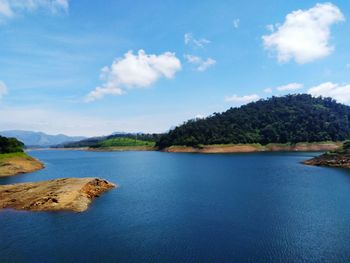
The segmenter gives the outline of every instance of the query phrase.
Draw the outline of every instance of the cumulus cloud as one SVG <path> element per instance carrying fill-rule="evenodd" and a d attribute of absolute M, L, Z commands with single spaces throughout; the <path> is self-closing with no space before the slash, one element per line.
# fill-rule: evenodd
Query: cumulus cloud
<path fill-rule="evenodd" d="M 0 0 L 0 22 L 13 17 L 24 12 L 32 12 L 39 9 L 46 9 L 53 13 L 62 11 L 67 12 L 69 7 L 69 0 Z"/>
<path fill-rule="evenodd" d="M 269 29 L 274 31 L 269 35 L 265 35 L 262 37 L 265 48 L 276 52 L 277 56 L 279 62 L 287 62 L 293 59 L 300 64 L 308 63 L 327 56 L 333 52 L 334 48 L 329 42 L 331 35 L 331 27 L 333 24 L 346 20 L 340 9 L 336 6 L 330 3 L 324 3 L 322 4 L 317 4 L 309 10 L 300 10 L 294 11 L 286 16 L 284 23 L 281 25 L 277 24 L 273 26 L 269 25 Z"/>
<path fill-rule="evenodd" d="M 304 85 L 300 83 L 289 83 L 291 84 L 284 85 L 277 87 L 276 86 L 276 90 L 281 91 L 293 91 L 301 89 L 305 86 Z"/>
<path fill-rule="evenodd" d="M 349 104 L 350 102 L 350 84 L 337 84 L 330 82 L 326 82 L 314 87 L 313 87 L 308 90 L 308 93 L 312 95 L 313 96 L 317 96 L 330 97 L 338 101 L 339 102 Z"/>
<path fill-rule="evenodd" d="M 196 70 L 199 71 L 205 71 L 210 67 L 216 64 L 216 62 L 214 59 L 210 58 L 204 59 L 200 57 L 192 55 L 186 54 L 184 56 L 187 62 L 196 66 Z"/>
<path fill-rule="evenodd" d="M 264 92 L 267 93 L 271 93 L 275 90 L 283 92 L 286 91 L 293 91 L 302 89 L 304 86 L 303 84 L 299 83 L 288 83 L 290 84 L 283 85 L 273 88 L 268 88 L 264 89 Z"/>
<path fill-rule="evenodd" d="M 0 0 L 0 19 L 9 18 L 13 16 L 13 12 L 7 0 Z"/>
<path fill-rule="evenodd" d="M 186 33 L 184 36 L 184 43 L 187 45 L 192 45 L 196 47 L 202 48 L 211 42 L 207 39 L 204 38 L 198 39 L 195 38 L 192 33 Z"/>
<path fill-rule="evenodd" d="M 125 93 L 127 89 L 136 88 L 142 88 L 149 87 L 162 77 L 169 79 L 173 78 L 177 71 L 181 70 L 181 63 L 174 53 L 168 52 L 158 55 L 151 54 L 151 55 L 146 54 L 144 50 L 139 50 L 136 55 L 131 51 L 126 53 L 123 58 L 119 58 L 113 61 L 112 65 L 109 67 L 107 66 L 102 69 L 100 77 L 104 82 L 101 86 L 97 87 L 86 96 L 85 101 L 90 102 L 102 98 L 107 95 L 121 95 Z"/>
<path fill-rule="evenodd" d="M 240 19 L 236 18 L 238 19 L 234 19 L 232 23 L 233 23 L 233 27 L 237 29 L 239 28 L 240 24 Z"/>
<path fill-rule="evenodd" d="M 4 82 L 0 81 L 0 98 L 1 100 L 3 96 L 7 94 L 7 87 Z"/>
<path fill-rule="evenodd" d="M 225 98 L 225 101 L 228 102 L 233 103 L 234 105 L 238 106 L 259 100 L 260 99 L 259 95 L 255 94 L 242 96 L 239 96 L 235 94 L 236 95 L 229 96 Z"/>

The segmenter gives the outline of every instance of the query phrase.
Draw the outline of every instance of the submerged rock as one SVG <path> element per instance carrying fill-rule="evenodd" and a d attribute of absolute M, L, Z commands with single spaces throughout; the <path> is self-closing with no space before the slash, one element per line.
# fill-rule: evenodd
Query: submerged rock
<path fill-rule="evenodd" d="M 68 210 L 78 212 L 82 212 L 86 210 L 93 199 L 109 189 L 116 187 L 115 185 L 105 180 L 94 178 L 66 178 L 60 179 L 30 183 L 23 183 L 0 186 L 0 209 L 9 208 L 19 210 L 42 211 L 53 211 Z"/>

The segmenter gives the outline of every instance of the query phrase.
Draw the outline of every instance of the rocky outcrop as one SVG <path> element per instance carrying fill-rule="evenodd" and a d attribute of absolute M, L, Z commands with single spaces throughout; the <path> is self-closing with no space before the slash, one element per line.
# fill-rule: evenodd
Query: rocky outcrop
<path fill-rule="evenodd" d="M 327 153 L 309 160 L 308 160 L 303 163 L 309 165 L 322 166 L 337 167 L 346 168 L 350 168 L 350 153 L 344 153 L 330 152 L 332 153 Z"/>
<path fill-rule="evenodd" d="M 19 210 L 42 211 L 55 211 L 68 210 L 78 212 L 82 212 L 86 210 L 93 199 L 108 190 L 115 187 L 115 185 L 105 180 L 94 178 L 65 178 L 39 182 L 29 183 L 23 183 L 0 186 L 0 209 L 4 209 L 9 208 Z"/>
<path fill-rule="evenodd" d="M 36 159 L 29 156 L 23 153 L 17 156 L 10 157 L 6 158 L 2 158 L 0 161 L 0 177 L 4 177 L 16 175 L 20 174 L 33 172 L 44 168 L 44 167 L 43 163 L 42 163 Z"/>

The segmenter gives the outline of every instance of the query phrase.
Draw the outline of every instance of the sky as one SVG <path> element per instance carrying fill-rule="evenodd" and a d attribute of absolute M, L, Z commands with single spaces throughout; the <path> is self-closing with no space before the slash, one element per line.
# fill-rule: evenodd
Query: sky
<path fill-rule="evenodd" d="M 193 1 L 174 0 L 132 1 L 41 0 L 0 0 L 0 130 L 11 130 L 15 129 L 41 131 L 52 134 L 59 134 L 93 136 L 109 134 L 113 132 L 164 132 L 189 119 L 200 118 L 260 99 L 292 93 L 308 93 L 314 96 L 329 96 L 342 103 L 350 105 L 350 2 L 346 0 L 335 0 L 331 2 L 301 0 Z"/>

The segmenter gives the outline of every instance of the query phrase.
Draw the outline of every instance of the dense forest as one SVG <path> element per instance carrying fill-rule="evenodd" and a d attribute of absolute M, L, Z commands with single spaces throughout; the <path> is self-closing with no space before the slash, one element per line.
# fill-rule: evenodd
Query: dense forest
<path fill-rule="evenodd" d="M 24 144 L 16 139 L 14 138 L 8 138 L 1 136 L 0 137 L 0 154 L 8 153 L 23 152 L 23 150 Z"/>
<path fill-rule="evenodd" d="M 205 145 L 216 144 L 259 143 L 264 145 L 270 143 L 287 143 L 308 142 L 331 141 L 341 141 L 347 139 L 350 134 L 350 107 L 339 103 L 330 98 L 315 98 L 306 94 L 299 94 L 295 95 L 289 95 L 282 97 L 274 97 L 247 104 L 238 108 L 232 108 L 222 113 L 216 113 L 204 119 L 192 119 L 161 136 L 157 143 L 160 148 L 176 145 L 197 146 L 201 144 Z"/>

